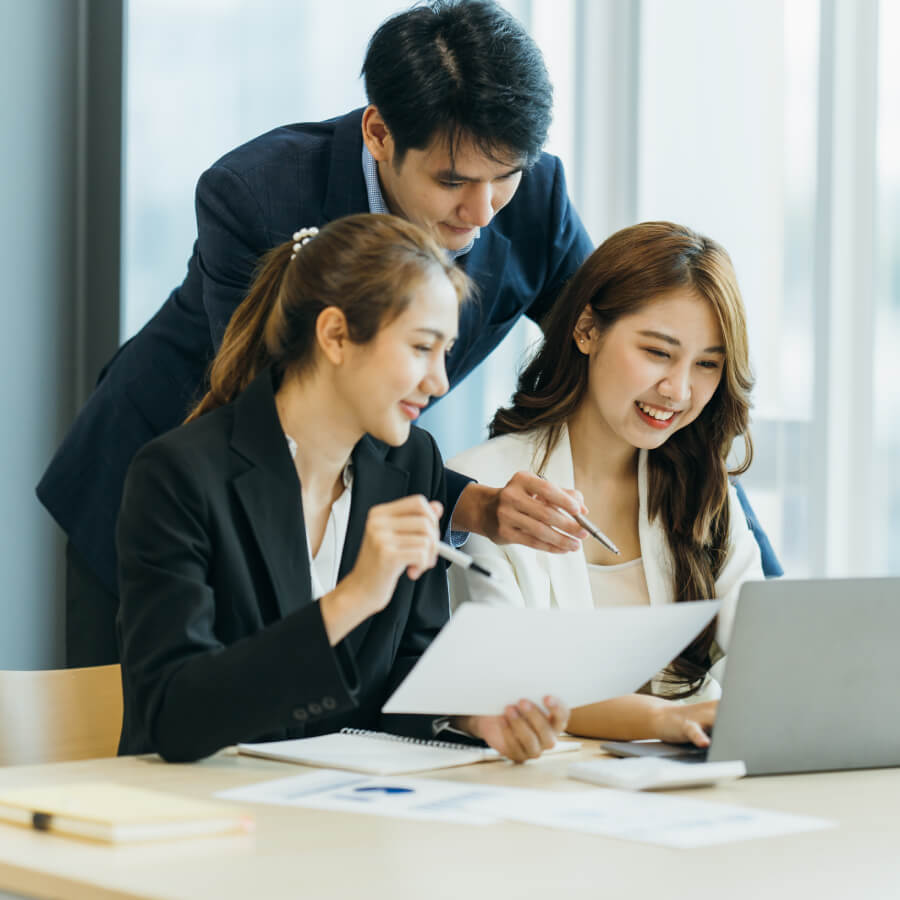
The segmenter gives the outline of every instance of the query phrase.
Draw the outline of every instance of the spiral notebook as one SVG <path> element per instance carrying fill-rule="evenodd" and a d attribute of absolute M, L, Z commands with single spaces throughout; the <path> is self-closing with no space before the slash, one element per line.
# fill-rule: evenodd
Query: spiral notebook
<path fill-rule="evenodd" d="M 339 732 L 308 738 L 261 743 L 238 744 L 238 750 L 242 754 L 313 766 L 354 771 L 379 775 L 404 774 L 447 768 L 501 759 L 501 755 L 494 748 L 476 747 L 435 740 L 423 740 L 380 732 L 346 728 Z M 561 752 L 580 749 L 580 743 L 573 741 L 558 741 L 554 747 L 544 753 Z"/>

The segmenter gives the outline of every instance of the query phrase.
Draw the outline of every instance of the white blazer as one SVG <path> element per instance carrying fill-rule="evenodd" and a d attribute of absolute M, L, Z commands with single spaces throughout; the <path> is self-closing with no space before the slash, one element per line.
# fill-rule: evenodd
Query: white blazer
<path fill-rule="evenodd" d="M 463 549 L 492 573 L 490 580 L 456 566 L 448 567 L 452 609 L 467 601 L 532 608 L 590 609 L 594 607 L 583 549 L 558 555 L 514 544 L 498 545 L 483 537 L 472 533 Z M 486 484 L 501 486 L 520 470 L 535 472 L 543 454 L 544 428 L 530 433 L 502 435 L 461 453 L 446 463 L 448 467 Z M 716 582 L 716 599 L 723 601 L 718 621 L 717 642 L 723 651 L 727 651 L 739 587 L 747 580 L 764 578 L 759 548 L 750 530 L 734 488 L 729 486 L 730 512 L 730 538 L 727 558 Z M 639 542 L 651 606 L 674 602 L 673 565 L 664 529 L 658 519 L 651 523 L 648 518 L 647 452 L 642 450 L 639 457 Z M 563 488 L 574 488 L 574 472 L 568 432 L 565 426 L 542 474 L 551 482 Z"/>

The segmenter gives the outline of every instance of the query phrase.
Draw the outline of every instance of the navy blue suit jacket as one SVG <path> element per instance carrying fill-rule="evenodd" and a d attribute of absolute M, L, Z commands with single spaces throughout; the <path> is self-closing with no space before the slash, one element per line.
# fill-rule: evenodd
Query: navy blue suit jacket
<path fill-rule="evenodd" d="M 361 114 L 359 110 L 329 121 L 280 127 L 228 153 L 201 176 L 196 193 L 198 235 L 186 276 L 147 325 L 118 351 L 101 373 L 96 388 L 37 486 L 38 496 L 100 579 L 114 592 L 116 584 L 115 524 L 127 468 L 139 448 L 156 436 L 178 425 L 201 395 L 207 369 L 234 309 L 245 295 L 260 256 L 303 226 L 320 226 L 343 215 L 369 211 L 362 165 Z M 534 167 L 526 172 L 511 202 L 497 215 L 460 262 L 478 286 L 478 300 L 463 307 L 457 341 L 447 361 L 449 384 L 454 387 L 492 351 L 523 313 L 539 322 L 561 289 L 593 246 L 568 198 L 562 165 L 557 158 L 544 153 Z M 778 563 L 750 512 L 751 525 L 761 542 L 766 572 L 778 572 Z M 451 509 L 466 480 L 447 473 L 448 505 Z"/>

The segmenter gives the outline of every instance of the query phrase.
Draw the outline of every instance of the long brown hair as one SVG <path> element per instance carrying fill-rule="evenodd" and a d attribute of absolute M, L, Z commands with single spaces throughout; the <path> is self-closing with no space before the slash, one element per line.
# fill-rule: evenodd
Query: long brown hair
<path fill-rule="evenodd" d="M 350 340 L 360 345 L 371 341 L 380 329 L 405 311 L 413 292 L 430 270 L 445 273 L 461 302 L 469 293 L 470 281 L 429 234 L 421 228 L 396 216 L 360 214 L 334 220 L 295 252 L 293 240 L 277 246 L 263 257 L 250 290 L 231 318 L 219 350 L 210 369 L 209 390 L 188 417 L 187 422 L 230 402 L 267 366 L 272 366 L 282 375 L 289 369 L 298 375 L 315 363 L 316 318 L 327 307 L 337 307 L 345 315 Z"/>
<path fill-rule="evenodd" d="M 673 584 L 676 602 L 714 598 L 715 582 L 728 552 L 729 524 L 728 477 L 746 471 L 752 459 L 752 443 L 748 429 L 752 380 L 744 309 L 731 260 L 720 244 L 683 226 L 665 222 L 648 222 L 617 231 L 591 254 L 565 288 L 544 323 L 544 341 L 522 373 L 510 407 L 497 411 L 489 429 L 491 436 L 545 427 L 549 430 L 539 471 L 545 466 L 564 425 L 582 401 L 588 387 L 588 358 L 575 347 L 574 327 L 587 306 L 591 306 L 595 328 L 601 336 L 621 317 L 635 313 L 661 294 L 686 287 L 711 303 L 723 334 L 725 357 L 721 380 L 712 398 L 694 422 L 672 435 L 664 444 L 648 453 L 649 519 L 662 521 L 674 563 Z M 682 697 L 697 691 L 709 666 L 715 628 L 712 622 L 667 670 L 664 679 L 682 687 Z M 735 469 L 728 470 L 727 459 L 735 437 L 743 435 L 744 459 Z"/>

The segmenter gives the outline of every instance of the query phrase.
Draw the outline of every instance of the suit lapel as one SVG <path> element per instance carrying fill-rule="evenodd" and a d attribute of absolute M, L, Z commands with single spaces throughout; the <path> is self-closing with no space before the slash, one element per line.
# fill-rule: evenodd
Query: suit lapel
<path fill-rule="evenodd" d="M 501 322 L 518 312 L 518 306 L 514 305 L 509 309 L 495 308 L 510 248 L 510 239 L 488 227 L 482 230 L 469 253 L 459 259 L 470 277 L 476 280 L 479 286 L 479 305 L 483 307 L 482 327 L 490 322 Z"/>
<path fill-rule="evenodd" d="M 639 497 L 639 539 L 649 597 L 651 606 L 664 604 L 673 602 L 674 570 L 666 536 L 659 518 L 651 523 L 648 517 L 648 452 L 641 449 L 639 457 L 638 475 Z"/>
<path fill-rule="evenodd" d="M 338 576 L 339 581 L 349 573 L 355 562 L 364 537 L 367 514 L 372 506 L 398 499 L 406 495 L 409 477 L 408 472 L 384 460 L 389 447 L 366 434 L 357 445 L 353 454 L 353 482 L 350 515 Z M 358 626 L 347 638 L 354 653 L 358 653 L 371 624 L 371 616 Z"/>
<path fill-rule="evenodd" d="M 231 443 L 233 449 L 252 465 L 232 482 L 269 573 L 280 615 L 285 617 L 311 600 L 310 572 L 300 485 L 276 411 L 271 371 L 266 369 L 244 391 L 235 403 L 235 417 Z"/>
<path fill-rule="evenodd" d="M 480 352 L 476 346 L 481 335 L 493 326 L 517 314 L 518 308 L 506 309 L 498 306 L 500 292 L 510 247 L 509 239 L 489 228 L 483 230 L 470 252 L 460 259 L 460 265 L 478 285 L 478 291 L 470 301 L 462 306 L 460 314 L 459 336 L 447 359 L 448 378 L 452 386 L 473 367 L 472 355 Z"/>
<path fill-rule="evenodd" d="M 571 553 L 558 554 L 544 553 L 550 579 L 551 589 L 556 598 L 556 605 L 565 609 L 593 609 L 593 601 L 583 549 L 579 549 Z M 545 469 L 545 477 L 557 486 L 568 489 L 574 487 L 574 472 L 569 438 L 567 428 L 563 426 L 558 442 L 552 453 Z"/>

